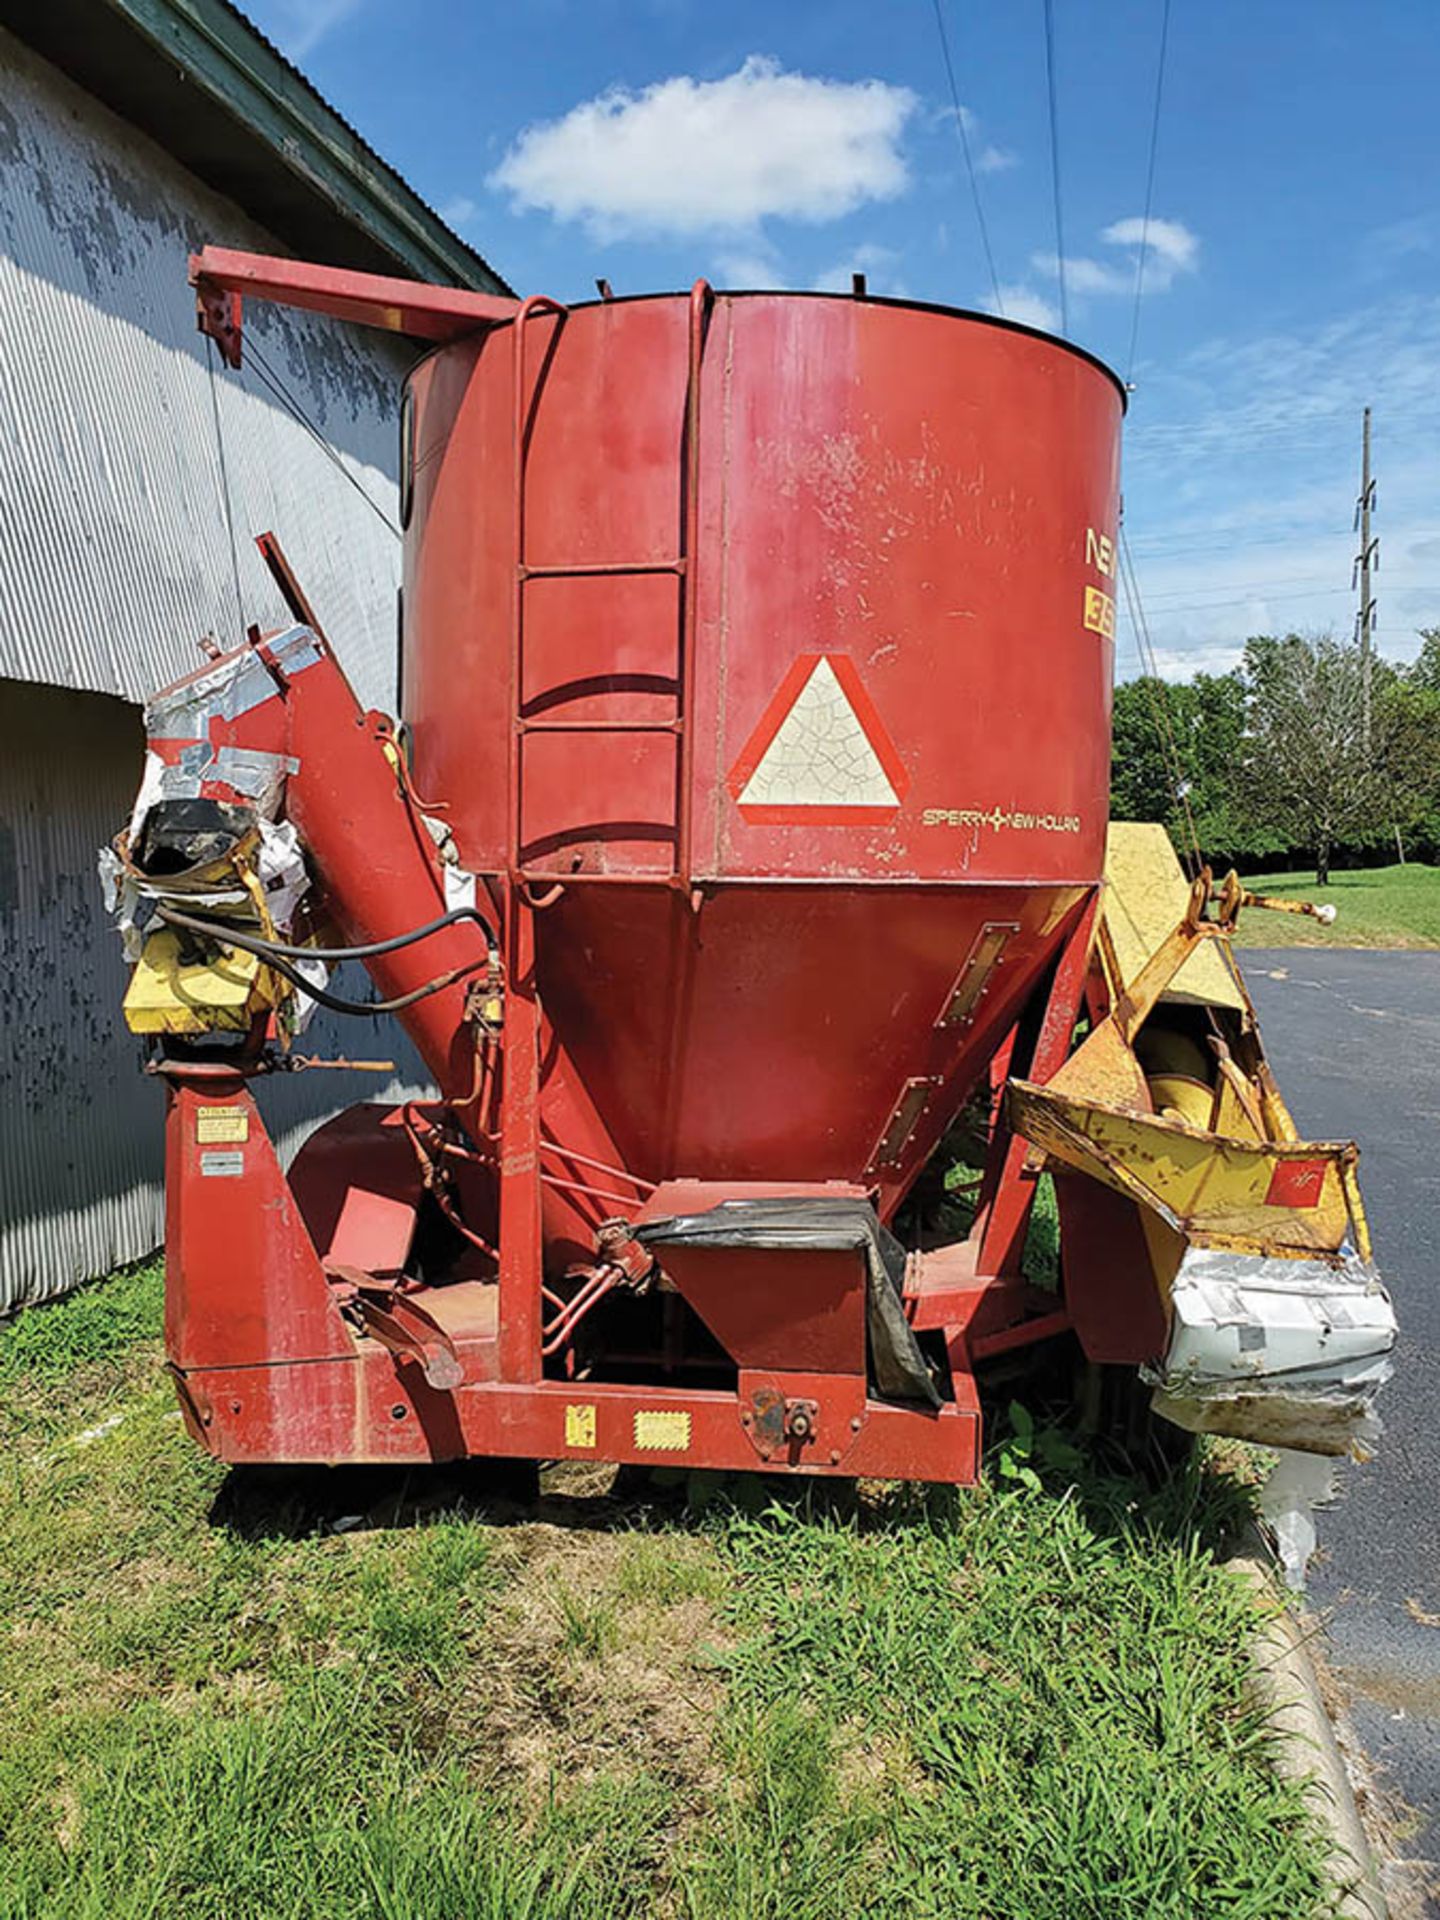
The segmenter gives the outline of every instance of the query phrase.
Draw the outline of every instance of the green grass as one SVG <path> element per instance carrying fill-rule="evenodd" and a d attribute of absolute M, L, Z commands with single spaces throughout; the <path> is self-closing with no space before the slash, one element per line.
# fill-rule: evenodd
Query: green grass
<path fill-rule="evenodd" d="M 156 1367 L 155 1348 L 163 1327 L 163 1262 L 156 1257 L 119 1271 L 106 1280 L 85 1285 L 57 1303 L 25 1311 L 0 1326 L 0 1455 L 18 1444 L 34 1445 L 38 1435 L 80 1433 L 114 1415 L 141 1381 L 153 1381 Z"/>
<path fill-rule="evenodd" d="M 1440 947 L 1440 868 L 1411 864 L 1333 872 L 1328 887 L 1316 888 L 1313 871 L 1244 877 L 1248 890 L 1290 900 L 1335 905 L 1337 920 L 1327 928 L 1311 918 L 1252 909 L 1241 913 L 1237 941 L 1240 947 L 1305 946 L 1407 948 Z"/>
<path fill-rule="evenodd" d="M 158 1256 L 121 1270 L 104 1281 L 88 1284 L 47 1310 L 23 1312 L 0 1328 L 0 1388 L 7 1388 L 22 1378 L 48 1388 L 63 1383 L 73 1384 L 78 1369 L 128 1361 L 139 1341 L 160 1335 L 163 1310 L 163 1263 Z"/>
<path fill-rule="evenodd" d="M 1277 1778 L 1243 1680 L 1255 1600 L 1215 1562 L 1216 1543 L 1245 1495 L 1221 1473 L 1197 1469 L 1155 1491 L 1016 1408 L 1001 1422 L 986 1490 L 805 1489 L 754 1478 L 619 1497 L 556 1470 L 537 1508 L 467 1508 L 449 1482 L 405 1481 L 407 1525 L 333 1530 L 292 1525 L 300 1503 L 242 1493 L 185 1436 L 158 1371 L 153 1276 L 132 1276 L 0 1328 L 7 1425 L 0 1484 L 0 1915 L 6 1920 L 272 1920 L 535 1920 L 916 1918 L 926 1920 L 1306 1919 L 1324 1912 L 1318 1846 L 1294 1789 Z M 122 1421 L 83 1447 L 66 1436 L 119 1410 Z"/>

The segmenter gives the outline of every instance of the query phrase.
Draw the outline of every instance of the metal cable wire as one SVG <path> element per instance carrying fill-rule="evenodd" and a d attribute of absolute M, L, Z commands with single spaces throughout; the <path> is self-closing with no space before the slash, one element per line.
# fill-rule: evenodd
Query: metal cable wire
<path fill-rule="evenodd" d="M 325 455 L 398 541 L 402 537 L 400 529 L 344 464 L 339 455 L 291 393 L 251 336 L 246 339 L 245 350 L 258 377 L 279 402 L 310 435 Z"/>
<path fill-rule="evenodd" d="M 1131 383 L 1137 350 L 1138 332 L 1148 252 L 1148 234 L 1151 220 L 1171 7 L 1171 0 L 1164 0 L 1151 129 L 1141 242 L 1136 277 L 1136 285 L 1126 372 L 1126 385 Z"/>
<path fill-rule="evenodd" d="M 1190 802 L 1184 766 L 1169 709 L 1168 687 L 1161 677 L 1123 522 L 1119 531 L 1120 579 L 1125 595 L 1150 707 L 1175 794 L 1182 810 L 1188 836 L 1186 859 L 1192 879 L 1198 876 L 1205 862 Z"/>
<path fill-rule="evenodd" d="M 1004 304 L 994 258 L 962 105 L 960 100 L 942 8 L 942 0 L 933 0 L 937 27 L 954 113 L 957 132 L 964 158 L 980 236 L 995 299 L 997 312 L 1004 318 Z"/>
<path fill-rule="evenodd" d="M 1068 335 L 1068 305 L 1066 281 L 1066 266 L 1062 208 L 1060 154 L 1059 149 L 1053 0 L 1044 0 L 1044 17 L 1052 184 L 1060 310 L 1060 328 L 1062 335 Z"/>
<path fill-rule="evenodd" d="M 235 592 L 239 636 L 243 637 L 246 628 L 238 562 L 238 549 L 234 524 L 215 373 L 213 342 L 208 333 L 205 337 L 208 375 L 222 489 L 222 500 L 232 563 L 232 574 Z"/>

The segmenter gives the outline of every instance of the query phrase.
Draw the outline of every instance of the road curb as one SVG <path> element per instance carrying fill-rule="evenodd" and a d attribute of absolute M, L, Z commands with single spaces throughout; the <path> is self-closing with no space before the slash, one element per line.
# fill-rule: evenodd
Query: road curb
<path fill-rule="evenodd" d="M 1330 1838 L 1329 1868 L 1342 1920 L 1388 1920 L 1389 1912 L 1349 1776 L 1324 1700 L 1317 1670 L 1308 1643 L 1309 1633 L 1275 1579 L 1274 1562 L 1257 1528 L 1248 1529 L 1224 1565 L 1274 1608 L 1254 1641 L 1252 1683 L 1276 1737 L 1275 1763 L 1283 1776 L 1301 1784 L 1309 1808 Z"/>

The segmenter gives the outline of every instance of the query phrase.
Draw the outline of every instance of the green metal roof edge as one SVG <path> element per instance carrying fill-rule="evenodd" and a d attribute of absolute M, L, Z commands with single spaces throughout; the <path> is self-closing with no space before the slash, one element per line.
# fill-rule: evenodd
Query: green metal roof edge
<path fill-rule="evenodd" d="M 418 278 L 504 295 L 513 291 L 482 257 L 461 240 L 229 0 L 106 0 L 106 4 L 215 102 L 218 109 L 241 121 L 300 179 Z"/>

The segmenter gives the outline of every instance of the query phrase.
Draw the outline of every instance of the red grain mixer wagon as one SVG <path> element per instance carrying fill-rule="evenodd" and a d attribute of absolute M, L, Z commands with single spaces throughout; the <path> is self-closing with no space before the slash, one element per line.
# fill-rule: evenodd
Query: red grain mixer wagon
<path fill-rule="evenodd" d="M 1162 1409 L 1183 1424 L 1340 1452 L 1359 1443 L 1395 1328 L 1371 1259 L 1350 1146 L 1300 1142 L 1273 1081 L 1229 946 L 1240 887 L 1186 880 L 1158 829 L 1118 835 L 1105 870 L 1122 387 L 1103 365 L 1070 344 L 975 314 L 864 298 L 692 292 L 562 308 L 207 250 L 192 263 L 203 326 L 239 364 L 242 296 L 284 301 L 434 340 L 402 395 L 403 689 L 399 720 L 362 710 L 274 540 L 261 541 L 294 616 L 154 697 L 143 793 L 109 868 L 139 955 L 125 1017 L 153 1040 L 168 1103 L 167 1348 L 188 1425 L 202 1446 L 235 1463 L 562 1458 L 971 1482 L 981 1453 L 978 1375 L 996 1355 L 1067 1336 L 1094 1362 L 1145 1369 Z M 326 969 L 353 956 L 419 1048 L 437 1097 L 342 1112 L 282 1171 L 250 1091 L 255 1077 L 288 1065 L 313 1001 L 346 1008 Z M 903 1242 L 891 1226 L 967 1102 L 988 1144 L 973 1225 L 949 1237 L 912 1206 Z M 1055 1179 L 1063 1261 L 1058 1289 L 1028 1285 L 1020 1261 L 1040 1177 Z"/>

